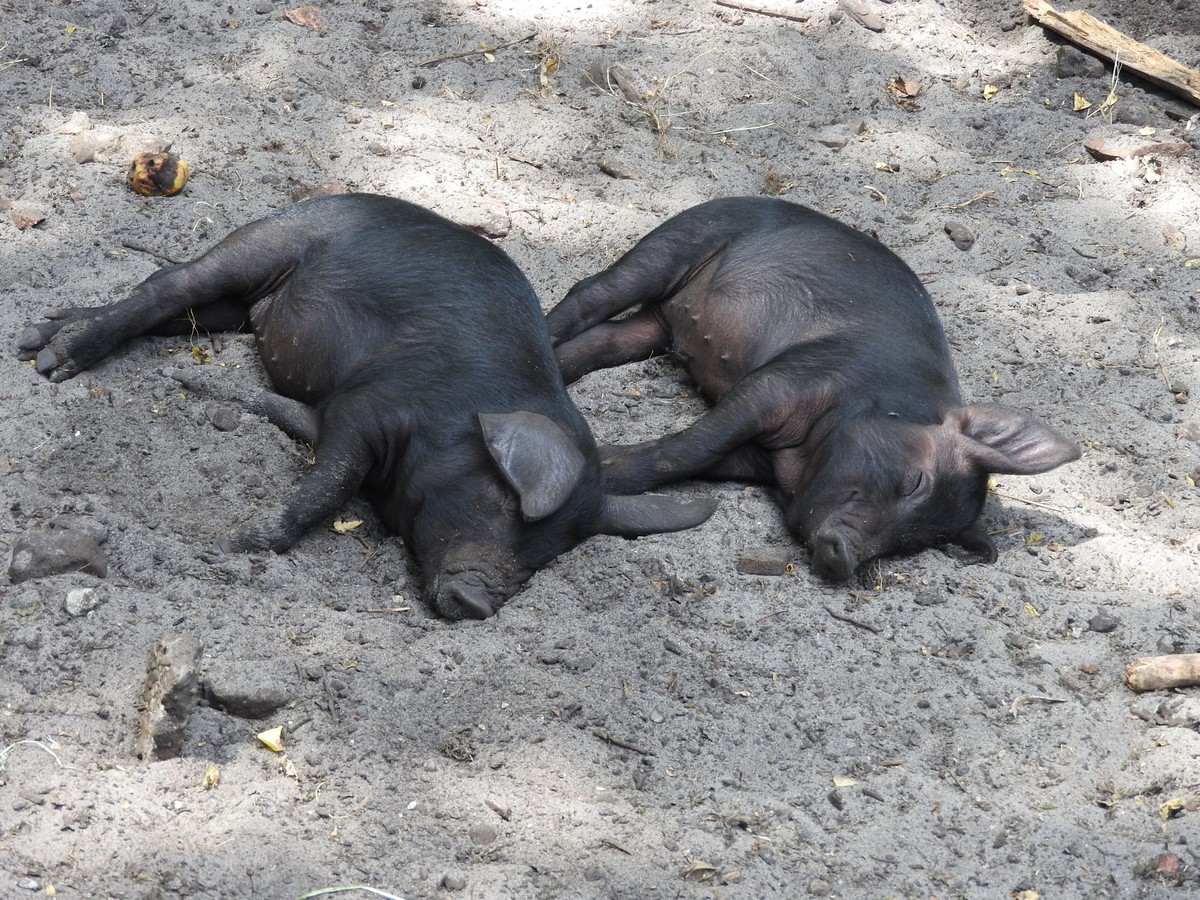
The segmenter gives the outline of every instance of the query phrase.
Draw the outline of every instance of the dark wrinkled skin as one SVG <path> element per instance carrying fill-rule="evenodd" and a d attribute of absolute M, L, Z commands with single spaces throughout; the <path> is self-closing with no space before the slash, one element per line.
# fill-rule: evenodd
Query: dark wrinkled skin
<path fill-rule="evenodd" d="M 609 496 L 602 490 L 599 454 L 589 428 L 566 394 L 535 293 L 514 262 L 487 240 L 418 206 L 378 195 L 348 194 L 313 200 L 242 227 L 194 262 L 163 268 L 112 306 L 60 310 L 27 329 L 18 342 L 20 354 L 53 382 L 73 378 L 134 336 L 252 328 L 275 393 L 263 392 L 253 406 L 290 434 L 314 444 L 316 460 L 281 510 L 218 542 L 221 550 L 289 549 L 312 525 L 328 520 L 356 491 L 363 490 L 387 525 L 402 537 L 420 567 L 427 596 L 447 618 L 487 618 L 540 567 L 594 533 L 634 535 L 692 527 L 712 514 L 713 501 L 682 503 L 659 497 Z"/>
<path fill-rule="evenodd" d="M 1076 446 L 1023 412 L 998 406 L 964 406 L 946 340 L 931 299 L 913 271 L 879 242 L 808 208 L 771 198 L 733 198 L 708 202 L 681 213 L 650 233 L 611 267 L 576 284 L 547 318 L 560 366 L 568 384 L 589 372 L 666 352 L 678 358 L 714 407 L 695 424 L 678 433 L 635 446 L 604 448 L 608 489 L 642 491 L 681 478 L 700 476 L 775 484 L 790 529 L 809 545 L 814 571 L 831 580 L 847 580 L 860 565 L 878 556 L 953 542 L 992 562 L 997 550 L 977 521 L 984 506 L 988 473 L 1032 474 L 1046 471 L 1080 456 Z M 611 318 L 637 305 L 640 309 L 624 319 Z"/>

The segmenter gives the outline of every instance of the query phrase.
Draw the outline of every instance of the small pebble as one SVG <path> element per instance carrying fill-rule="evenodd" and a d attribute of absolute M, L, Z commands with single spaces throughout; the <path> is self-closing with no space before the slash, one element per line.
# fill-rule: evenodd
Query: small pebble
<path fill-rule="evenodd" d="M 219 431 L 224 432 L 233 432 L 239 427 L 241 419 L 241 408 L 228 404 L 214 405 L 208 411 L 210 423 Z"/>
<path fill-rule="evenodd" d="M 68 592 L 64 604 L 64 608 L 68 615 L 74 617 L 82 616 L 95 609 L 100 603 L 99 593 L 93 588 L 77 588 Z"/>
<path fill-rule="evenodd" d="M 472 843 L 481 846 L 486 846 L 491 844 L 497 839 L 497 832 L 495 828 L 489 824 L 481 823 L 469 826 L 468 833 Z"/>
<path fill-rule="evenodd" d="M 512 811 L 511 805 L 506 798 L 500 797 L 490 797 L 485 800 L 485 804 L 503 820 L 508 821 L 511 819 Z"/>
<path fill-rule="evenodd" d="M 463 890 L 466 886 L 466 878 L 460 873 L 454 872 L 444 874 L 441 880 L 442 886 L 448 890 L 455 891 Z"/>
<path fill-rule="evenodd" d="M 944 227 L 945 231 L 957 248 L 961 251 L 967 251 L 971 249 L 976 239 L 974 234 L 970 230 L 960 223 L 953 221 L 947 221 Z"/>

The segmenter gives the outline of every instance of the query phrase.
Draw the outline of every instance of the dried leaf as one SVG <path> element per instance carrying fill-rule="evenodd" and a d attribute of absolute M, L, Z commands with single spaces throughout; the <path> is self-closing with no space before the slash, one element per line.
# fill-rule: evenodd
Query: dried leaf
<path fill-rule="evenodd" d="M 1184 810 L 1185 804 L 1183 800 L 1178 798 L 1173 798 L 1161 804 L 1159 808 L 1159 815 L 1165 821 L 1170 819 L 1178 815 Z"/>
<path fill-rule="evenodd" d="M 897 103 L 907 109 L 914 110 L 920 108 L 914 99 L 920 91 L 920 86 L 917 82 L 908 80 L 900 76 L 893 76 L 887 83 L 887 89 Z"/>
<path fill-rule="evenodd" d="M 698 881 L 706 881 L 714 877 L 718 872 L 718 868 L 702 860 L 691 860 L 682 873 L 682 878 Z"/>
<path fill-rule="evenodd" d="M 1092 103 L 1085 98 L 1082 94 L 1075 92 L 1073 96 L 1073 109 L 1076 111 L 1081 111 L 1091 107 Z"/>
<path fill-rule="evenodd" d="M 840 788 L 850 787 L 858 784 L 859 782 L 854 778 L 847 776 L 835 776 L 833 779 L 834 786 Z"/>
<path fill-rule="evenodd" d="M 353 519 L 349 520 L 341 519 L 336 519 L 333 524 L 333 530 L 339 534 L 346 534 L 358 528 L 363 524 L 363 520 L 359 519 Z"/>
<path fill-rule="evenodd" d="M 204 776 L 200 785 L 197 790 L 201 792 L 214 789 L 218 786 L 220 779 L 220 771 L 215 765 L 209 764 L 206 769 Z"/>
<path fill-rule="evenodd" d="M 1007 164 L 1002 169 L 998 170 L 997 175 L 1023 174 L 1035 178 L 1039 177 L 1038 170 L 1032 169 L 1026 169 L 1016 168 Z"/>
<path fill-rule="evenodd" d="M 284 15 L 290 22 L 310 29 L 318 33 L 323 32 L 325 28 L 318 5 L 309 4 L 286 11 Z"/>
<path fill-rule="evenodd" d="M 1039 610 L 1027 601 L 1023 605 L 1024 611 L 1033 618 L 1038 618 L 1042 615 Z"/>
<path fill-rule="evenodd" d="M 281 752 L 283 748 L 282 744 L 283 726 L 276 726 L 260 733 L 256 737 L 263 745 L 274 752 Z"/>
<path fill-rule="evenodd" d="M 998 87 L 992 84 L 986 84 L 982 91 L 982 95 L 985 100 L 990 100 L 998 93 L 999 89 Z"/>
<path fill-rule="evenodd" d="M 544 99 L 553 100 L 557 98 L 557 94 L 551 83 L 551 78 L 557 71 L 559 63 L 556 51 L 552 47 L 544 46 L 539 48 L 541 55 L 539 70 L 539 82 L 540 88 L 539 92 Z"/>

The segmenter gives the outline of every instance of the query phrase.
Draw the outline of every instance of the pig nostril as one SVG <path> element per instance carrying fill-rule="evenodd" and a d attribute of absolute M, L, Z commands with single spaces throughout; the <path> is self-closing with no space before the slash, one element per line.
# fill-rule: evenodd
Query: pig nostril
<path fill-rule="evenodd" d="M 819 576 L 834 581 L 844 581 L 852 575 L 855 567 L 851 551 L 845 536 L 839 533 L 816 536 L 811 549 L 813 566 Z"/>

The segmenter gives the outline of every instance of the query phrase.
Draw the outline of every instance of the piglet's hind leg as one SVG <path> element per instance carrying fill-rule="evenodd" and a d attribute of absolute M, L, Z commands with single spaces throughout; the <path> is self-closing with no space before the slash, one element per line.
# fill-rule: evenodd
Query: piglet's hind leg
<path fill-rule="evenodd" d="M 668 344 L 668 335 L 652 309 L 644 309 L 626 319 L 598 324 L 558 346 L 555 351 L 564 381 L 568 384 L 595 370 L 612 367 L 647 358 L 665 350 Z"/>
<path fill-rule="evenodd" d="M 231 304 L 240 302 L 245 308 L 278 288 L 294 269 L 306 243 L 295 223 L 269 218 L 240 228 L 196 261 L 161 268 L 136 287 L 126 299 L 95 309 L 80 308 L 58 311 L 49 320 L 25 330 L 17 343 L 23 358 L 35 358 L 37 369 L 53 382 L 61 382 L 94 365 L 122 343 L 138 335 L 174 329 L 167 324 L 187 317 L 188 309 L 195 310 L 200 327 L 228 325 L 234 317 Z M 211 316 L 205 313 L 206 306 L 216 312 Z"/>

